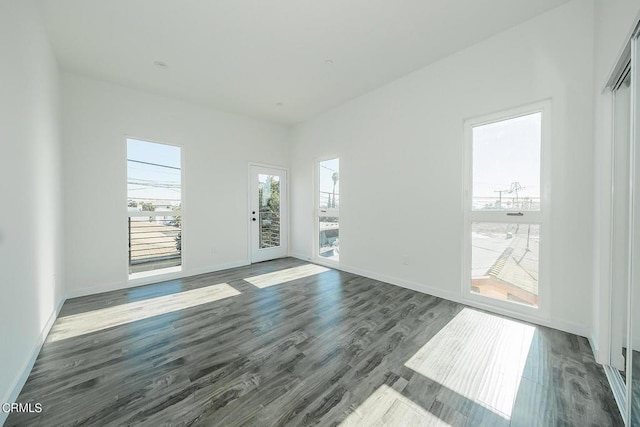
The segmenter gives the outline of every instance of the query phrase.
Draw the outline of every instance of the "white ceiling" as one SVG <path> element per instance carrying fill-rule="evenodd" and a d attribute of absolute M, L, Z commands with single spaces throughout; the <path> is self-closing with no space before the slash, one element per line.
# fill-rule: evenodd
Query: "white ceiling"
<path fill-rule="evenodd" d="M 45 22 L 55 51 L 62 68 L 138 88 L 207 105 L 222 110 L 286 124 L 297 123 L 555 7 L 569 0 L 196 0 L 41 0 Z M 163 70 L 153 65 L 155 60 L 165 62 L 169 67 Z M 324 64 L 327 59 L 334 61 L 332 65 Z"/>

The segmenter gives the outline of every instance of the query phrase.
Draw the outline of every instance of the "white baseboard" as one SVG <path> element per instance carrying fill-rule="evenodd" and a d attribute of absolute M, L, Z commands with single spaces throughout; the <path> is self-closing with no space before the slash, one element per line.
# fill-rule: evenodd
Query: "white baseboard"
<path fill-rule="evenodd" d="M 432 287 L 425 284 L 398 278 L 355 267 L 339 265 L 338 269 L 351 273 L 366 277 L 408 289 L 445 299 L 456 302 L 459 302 L 459 295 L 453 293 L 448 291 Z"/>
<path fill-rule="evenodd" d="M 10 387 L 8 394 L 3 397 L 0 403 L 11 403 L 16 401 L 29 376 L 46 338 L 52 327 L 65 301 L 63 298 L 51 313 L 47 321 L 33 346 L 28 358 L 27 358 Z M 9 414 L 0 411 L 0 426 L 4 424 Z"/>
<path fill-rule="evenodd" d="M 459 293 L 453 292 L 430 286 L 426 284 L 407 280 L 355 267 L 343 265 L 325 264 L 319 262 L 321 265 L 366 277 L 419 292 L 434 296 L 465 305 L 493 312 L 527 322 L 544 326 L 584 337 L 589 337 L 591 331 L 581 324 L 560 319 L 556 319 L 546 320 L 523 315 L 522 314 L 463 299 Z M 306 261 L 317 263 L 317 261 L 308 259 L 308 257 L 294 254 L 290 256 Z"/>
<path fill-rule="evenodd" d="M 214 272 L 228 269 L 241 267 L 251 265 L 250 261 L 246 260 L 240 260 L 242 261 L 237 261 L 229 263 L 212 266 L 201 268 L 194 269 L 190 269 L 185 276 L 193 276 L 197 275 L 210 273 Z"/>
<path fill-rule="evenodd" d="M 311 257 L 307 255 L 300 253 L 291 253 L 290 252 L 289 257 L 291 257 L 305 261 L 313 262 Z"/>
<path fill-rule="evenodd" d="M 247 259 L 234 262 L 199 268 L 184 270 L 167 274 L 161 274 L 132 280 L 115 282 L 72 290 L 66 293 L 67 299 L 97 294 L 140 286 L 172 280 L 203 274 L 249 265 L 250 263 Z"/>
<path fill-rule="evenodd" d="M 589 340 L 591 336 L 591 330 L 583 324 L 561 319 L 552 319 L 548 325 L 544 325 L 558 330 L 566 332 L 583 337 Z"/>
<path fill-rule="evenodd" d="M 596 360 L 596 362 L 602 365 L 609 365 L 611 362 L 611 356 L 609 348 L 604 345 L 596 336 L 597 335 L 592 335 L 591 340 L 590 338 L 590 343 L 593 349 L 594 356 Z"/>
<path fill-rule="evenodd" d="M 71 290 L 66 292 L 66 299 L 70 299 L 80 297 L 118 290 L 127 288 L 137 286 L 126 281 L 120 281 L 118 282 L 114 282 L 87 287 L 76 289 Z"/>

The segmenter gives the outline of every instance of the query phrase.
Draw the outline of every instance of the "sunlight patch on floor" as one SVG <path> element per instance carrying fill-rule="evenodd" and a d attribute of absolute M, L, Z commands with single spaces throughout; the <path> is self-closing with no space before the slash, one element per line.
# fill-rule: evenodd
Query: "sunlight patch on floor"
<path fill-rule="evenodd" d="M 356 426 L 450 426 L 437 417 L 392 388 L 386 385 L 382 385 L 371 395 L 353 412 L 340 424 L 341 427 Z"/>
<path fill-rule="evenodd" d="M 330 271 L 330 269 L 328 268 L 312 264 L 307 264 L 301 266 L 280 270 L 273 272 L 246 278 L 244 280 L 259 288 L 264 288 L 289 282 L 295 280 Z"/>
<path fill-rule="evenodd" d="M 465 398 L 473 401 L 506 419 L 510 419 L 518 390 L 534 335 L 535 327 L 522 323 L 467 308 L 465 308 L 406 362 L 405 366 L 438 383 Z"/>
<path fill-rule="evenodd" d="M 63 317 L 57 319 L 46 341 L 53 342 L 106 329 L 112 327 L 200 305 L 238 295 L 241 293 L 226 283 L 210 286 L 124 304 Z"/>

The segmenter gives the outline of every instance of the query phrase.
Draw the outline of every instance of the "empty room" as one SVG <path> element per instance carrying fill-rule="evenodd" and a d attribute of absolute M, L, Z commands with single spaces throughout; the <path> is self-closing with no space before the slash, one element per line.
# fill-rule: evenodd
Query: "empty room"
<path fill-rule="evenodd" d="M 640 3 L 636 0 L 356 0 L 346 1 L 272 0 L 0 0 L 0 426 L 150 425 L 263 426 L 640 426 Z"/>

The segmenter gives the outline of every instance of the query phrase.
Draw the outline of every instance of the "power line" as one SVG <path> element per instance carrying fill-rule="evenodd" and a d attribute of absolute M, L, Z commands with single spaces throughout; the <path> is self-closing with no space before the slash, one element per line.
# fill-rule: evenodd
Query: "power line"
<path fill-rule="evenodd" d="M 129 188 L 128 191 L 141 191 L 139 190 L 146 191 L 152 191 L 149 189 L 153 187 L 146 187 L 144 188 Z M 177 193 L 180 193 L 181 191 L 180 189 L 166 188 L 160 187 L 165 190 L 170 191 Z"/>
<path fill-rule="evenodd" d="M 161 188 L 181 189 L 181 185 L 178 183 L 164 182 L 160 182 L 140 180 L 131 180 L 126 182 L 129 185 L 134 185 L 146 187 Z"/>
<path fill-rule="evenodd" d="M 152 183 L 167 183 L 179 185 L 180 184 L 180 180 L 167 180 L 153 179 L 149 179 L 132 176 L 133 177 L 128 177 L 128 180 L 133 181 L 131 180 L 142 181 Z"/>
<path fill-rule="evenodd" d="M 127 159 L 127 161 L 137 163 L 155 166 L 161 167 L 178 170 L 181 170 L 181 168 L 177 167 L 170 166 L 153 163 L 149 162 L 139 161 L 140 160 Z"/>
<path fill-rule="evenodd" d="M 128 197 L 129 200 L 142 200 L 161 201 L 172 201 L 181 202 L 181 200 L 179 199 L 166 199 L 158 198 L 132 197 Z"/>
<path fill-rule="evenodd" d="M 130 166 L 132 165 L 128 166 L 128 171 L 140 171 L 147 174 L 165 174 L 173 176 L 180 176 L 181 170 L 173 170 L 169 171 L 155 170 L 152 171 L 146 168 L 142 167 L 140 167 Z"/>

